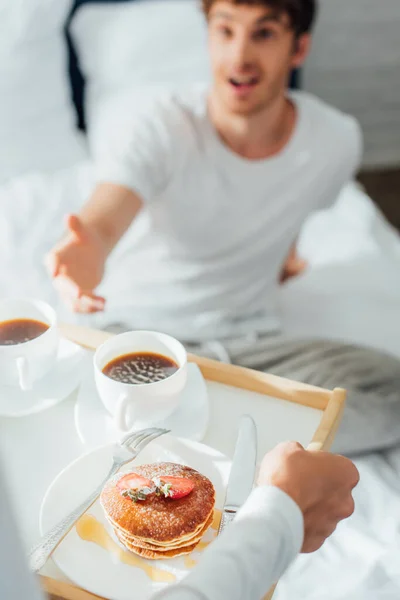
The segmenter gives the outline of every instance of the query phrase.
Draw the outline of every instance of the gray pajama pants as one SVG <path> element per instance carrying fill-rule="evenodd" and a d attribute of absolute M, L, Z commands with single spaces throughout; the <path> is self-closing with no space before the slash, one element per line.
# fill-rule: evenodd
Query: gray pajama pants
<path fill-rule="evenodd" d="M 352 456 L 373 451 L 385 450 L 400 444 L 400 360 L 377 350 L 328 340 L 304 340 L 287 337 L 277 334 L 264 334 L 245 338 L 185 344 L 188 351 L 195 354 L 254 369 L 313 385 L 330 389 L 341 386 L 347 390 L 347 402 L 343 417 L 332 450 L 339 453 Z M 115 325 L 106 329 L 115 333 L 125 331 L 129 328 L 120 325 Z"/>
<path fill-rule="evenodd" d="M 213 358 L 306 383 L 330 389 L 341 386 L 348 391 L 347 402 L 342 422 L 337 434 L 332 450 L 347 455 L 354 455 L 367 452 L 387 449 L 400 443 L 400 361 L 392 356 L 372 349 L 336 342 L 324 340 L 307 341 L 276 335 L 261 335 L 253 338 L 210 342 L 203 344 L 187 344 L 187 349 L 192 353 Z"/>

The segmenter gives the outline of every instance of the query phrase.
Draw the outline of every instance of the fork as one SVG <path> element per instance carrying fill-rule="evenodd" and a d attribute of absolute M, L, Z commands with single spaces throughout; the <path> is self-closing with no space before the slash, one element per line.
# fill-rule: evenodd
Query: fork
<path fill-rule="evenodd" d="M 32 548 L 29 554 L 29 564 L 32 571 L 36 573 L 44 566 L 48 559 L 64 538 L 76 522 L 92 505 L 97 499 L 101 493 L 104 486 L 109 479 L 118 472 L 121 467 L 135 459 L 138 455 L 150 442 L 164 434 L 169 433 L 170 430 L 157 428 L 149 428 L 140 431 L 132 432 L 121 439 L 119 443 L 114 444 L 113 449 L 113 464 L 108 474 L 104 480 L 93 492 L 87 499 L 78 506 L 67 516 L 58 523 L 44 535 L 38 544 Z"/>

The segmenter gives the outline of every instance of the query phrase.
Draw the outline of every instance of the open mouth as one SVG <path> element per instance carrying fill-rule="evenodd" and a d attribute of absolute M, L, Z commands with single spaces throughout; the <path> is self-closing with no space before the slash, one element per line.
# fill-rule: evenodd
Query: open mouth
<path fill-rule="evenodd" d="M 258 84 L 260 78 L 256 77 L 238 77 L 236 78 L 229 78 L 229 83 L 236 88 L 240 90 L 240 89 L 244 90 L 253 87 Z"/>

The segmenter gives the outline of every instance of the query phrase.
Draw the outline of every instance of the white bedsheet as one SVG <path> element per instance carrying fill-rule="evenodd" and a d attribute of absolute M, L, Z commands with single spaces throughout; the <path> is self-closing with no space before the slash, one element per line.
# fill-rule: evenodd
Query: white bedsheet
<path fill-rule="evenodd" d="M 281 297 L 284 325 L 287 332 L 299 336 L 325 337 L 353 342 L 383 350 L 400 357 L 400 238 L 397 232 L 390 226 L 365 193 L 354 183 L 350 183 L 344 189 L 332 210 L 313 215 L 304 226 L 299 242 L 299 252 L 312 266 L 303 277 L 295 279 L 282 289 Z"/>
<path fill-rule="evenodd" d="M 348 184 L 333 210 L 313 216 L 306 224 L 300 239 L 300 249 L 311 265 L 306 275 L 287 285 L 282 291 L 283 320 L 286 331 L 297 335 L 326 336 L 362 343 L 388 351 L 400 357 L 400 237 L 384 222 L 368 197 L 353 184 Z M 357 511 L 351 519 L 340 526 L 334 535 L 318 553 L 298 560 L 279 586 L 278 600 L 394 600 L 400 598 L 400 448 L 384 454 L 366 456 L 356 461 L 361 473 L 361 482 L 356 492 Z M 70 316 L 58 303 L 42 264 L 43 255 L 61 234 L 63 214 L 78 209 L 93 188 L 93 175 L 90 163 L 83 163 L 53 175 L 29 175 L 0 188 L 0 296 L 31 295 L 53 302 L 63 319 L 96 325 L 96 319 Z"/>
<path fill-rule="evenodd" d="M 305 276 L 293 281 L 282 290 L 282 304 L 285 328 L 288 333 L 339 339 L 366 345 L 389 352 L 400 357 L 400 249 L 399 236 L 385 221 L 366 195 L 352 183 L 343 190 L 335 207 L 330 211 L 313 216 L 304 227 L 299 245 L 301 253 L 313 266 Z M 400 447 L 388 452 L 368 455 L 354 460 L 361 473 L 360 483 L 355 492 L 356 510 L 352 518 L 340 524 L 336 532 L 320 551 L 312 555 L 299 558 L 280 583 L 276 595 L 278 600 L 399 600 L 400 594 Z"/>
<path fill-rule="evenodd" d="M 316 554 L 299 557 L 280 583 L 276 600 L 398 600 L 400 596 L 400 563 L 399 559 L 400 545 L 400 450 L 396 449 L 387 453 L 366 456 L 355 461 L 361 473 L 360 485 L 355 489 L 356 510 L 352 518 L 340 524 L 336 532 Z"/>

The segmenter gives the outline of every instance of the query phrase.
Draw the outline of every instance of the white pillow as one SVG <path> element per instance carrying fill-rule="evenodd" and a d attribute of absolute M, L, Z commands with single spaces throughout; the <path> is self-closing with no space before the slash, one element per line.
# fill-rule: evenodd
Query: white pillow
<path fill-rule="evenodd" d="M 63 26 L 71 8 L 72 0 L 0 0 L 1 29 L 0 42 L 0 182 L 32 170 L 51 170 L 71 165 L 85 156 L 82 139 L 75 127 L 75 116 L 71 100 L 67 72 L 66 45 L 63 32 Z"/>
<path fill-rule="evenodd" d="M 88 127 L 89 139 L 97 138 L 104 128 L 111 127 L 115 115 L 130 113 L 153 92 L 173 85 L 209 81 L 209 69 L 205 20 L 198 0 L 139 0 L 132 2 L 117 4 L 88 4 L 78 10 L 72 22 L 71 30 L 81 69 L 86 79 L 86 118 Z"/>

